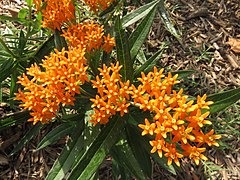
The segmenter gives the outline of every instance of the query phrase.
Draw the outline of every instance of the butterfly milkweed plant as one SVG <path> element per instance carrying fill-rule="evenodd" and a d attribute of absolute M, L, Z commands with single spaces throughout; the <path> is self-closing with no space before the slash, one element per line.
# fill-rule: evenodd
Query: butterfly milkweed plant
<path fill-rule="evenodd" d="M 11 155 L 23 148 L 43 127 L 52 127 L 36 147 L 36 151 L 55 143 L 60 139 L 68 137 L 65 146 L 45 178 L 50 180 L 69 179 L 90 179 L 97 176 L 100 165 L 107 157 L 113 161 L 114 177 L 134 177 L 138 179 L 152 179 L 152 161 L 156 162 L 171 173 L 176 174 L 176 168 L 181 167 L 182 160 L 187 158 L 197 165 L 209 159 L 206 154 L 209 145 L 219 147 L 220 134 L 215 134 L 209 114 L 219 111 L 236 102 L 239 98 L 239 89 L 232 90 L 212 95 L 190 96 L 181 86 L 182 78 L 188 75 L 190 71 L 173 72 L 167 71 L 168 67 L 162 67 L 160 61 L 163 48 L 148 58 L 142 60 L 140 54 L 144 53 L 143 47 L 157 13 L 168 16 L 163 0 L 155 0 L 130 12 L 126 12 L 127 2 L 120 0 L 85 0 L 81 1 L 67 0 L 26 0 L 28 7 L 20 11 L 17 18 L 1 16 L 1 20 L 21 24 L 11 35 L 1 35 L 0 43 L 1 47 L 1 86 L 5 83 L 9 83 L 10 94 L 7 100 L 11 107 L 20 107 L 18 112 L 0 120 L 0 129 L 27 121 L 32 123 L 32 127 L 22 139 L 13 151 Z M 181 39 L 173 26 L 166 26 L 167 30 L 181 43 Z M 171 24 L 168 18 L 164 18 L 165 23 Z"/>

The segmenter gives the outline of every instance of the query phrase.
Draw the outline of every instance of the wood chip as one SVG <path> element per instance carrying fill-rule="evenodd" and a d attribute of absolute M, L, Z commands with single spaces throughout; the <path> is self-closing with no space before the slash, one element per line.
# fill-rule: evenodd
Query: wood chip
<path fill-rule="evenodd" d="M 226 56 L 233 68 L 236 69 L 240 67 L 238 64 L 238 60 L 237 56 L 236 56 L 232 53 L 230 54 L 226 54 Z"/>
<path fill-rule="evenodd" d="M 229 38 L 228 42 L 225 43 L 231 46 L 231 50 L 232 50 L 237 53 L 240 53 L 240 40 L 238 39 L 233 38 Z"/>

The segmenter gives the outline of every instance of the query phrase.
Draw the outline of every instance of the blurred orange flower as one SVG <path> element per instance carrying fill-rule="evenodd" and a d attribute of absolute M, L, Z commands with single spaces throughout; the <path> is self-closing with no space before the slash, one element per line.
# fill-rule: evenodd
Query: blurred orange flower
<path fill-rule="evenodd" d="M 116 0 L 84 0 L 84 1 L 90 8 L 90 10 L 94 11 L 96 13 L 100 11 L 103 11 L 109 7 L 111 3 L 115 1 Z"/>
<path fill-rule="evenodd" d="M 46 0 L 45 3 L 46 3 L 46 7 L 42 10 L 42 15 L 43 19 L 42 23 L 42 27 L 47 28 L 48 28 L 54 31 L 56 29 L 60 30 L 62 25 L 64 25 L 64 23 L 67 23 L 73 21 L 75 18 L 75 8 L 74 4 L 72 0 L 60 0 L 62 1 L 54 0 Z M 39 1 L 34 2 L 36 3 L 37 9 L 39 8 Z"/>

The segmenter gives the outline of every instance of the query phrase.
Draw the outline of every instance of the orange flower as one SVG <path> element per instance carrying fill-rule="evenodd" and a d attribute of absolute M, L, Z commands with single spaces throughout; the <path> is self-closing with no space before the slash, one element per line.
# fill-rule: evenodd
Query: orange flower
<path fill-rule="evenodd" d="M 37 13 L 40 9 L 42 5 L 43 1 L 41 0 L 33 0 L 33 4 L 35 4 L 36 9 Z"/>
<path fill-rule="evenodd" d="M 201 144 L 206 143 L 210 146 L 212 146 L 213 145 L 218 147 L 220 145 L 214 140 L 222 138 L 221 137 L 221 135 L 214 135 L 214 130 L 212 129 L 211 131 L 206 134 L 205 134 L 201 131 L 194 130 L 193 133 L 196 137 L 196 142 L 199 142 L 199 145 L 203 145 Z"/>
<path fill-rule="evenodd" d="M 108 8 L 111 3 L 115 1 L 116 0 L 84 0 L 84 1 L 90 8 L 90 9 L 96 13 L 99 11 L 103 11 Z"/>
<path fill-rule="evenodd" d="M 147 135 L 148 134 L 153 135 L 154 132 L 156 128 L 156 124 L 155 123 L 151 123 L 151 125 L 147 118 L 145 118 L 145 126 L 144 124 L 140 124 L 137 126 L 141 128 L 142 130 L 143 128 L 142 136 Z"/>
<path fill-rule="evenodd" d="M 192 158 L 198 166 L 199 165 L 199 161 L 200 159 L 207 160 L 208 160 L 208 158 L 202 154 L 201 153 L 205 152 L 206 148 L 199 148 L 195 146 L 191 146 L 190 144 L 185 144 L 187 145 L 182 145 L 181 148 L 186 151 L 183 153 L 185 156 L 189 156 L 191 160 Z"/>
<path fill-rule="evenodd" d="M 162 153 L 163 151 L 167 151 L 166 146 L 165 148 L 165 143 L 164 139 L 156 139 L 158 140 L 153 140 L 149 142 L 152 147 L 153 147 L 151 151 L 151 153 L 155 153 L 157 151 L 158 154 L 161 159 L 162 157 Z"/>
<path fill-rule="evenodd" d="M 200 109 L 198 109 L 196 115 L 191 116 L 187 117 L 186 116 L 186 120 L 190 122 L 189 127 L 194 127 L 195 129 L 198 125 L 201 129 L 203 126 L 203 125 L 207 124 L 211 125 L 212 124 L 211 121 L 207 120 L 204 119 L 211 113 L 209 112 L 205 112 L 207 113 L 202 114 Z"/>
<path fill-rule="evenodd" d="M 184 125 L 181 126 L 178 128 L 179 129 L 172 132 L 174 135 L 174 137 L 172 141 L 175 142 L 181 141 L 185 144 L 187 144 L 187 139 L 188 139 L 193 142 L 195 139 L 196 138 L 192 135 L 189 134 L 191 133 L 193 128 L 191 127 L 187 128 L 186 130 Z"/>
<path fill-rule="evenodd" d="M 31 111 L 30 115 L 34 117 L 28 120 L 31 121 L 35 124 L 39 121 L 43 123 L 47 123 L 53 119 L 56 115 L 60 104 L 63 106 L 68 105 L 74 105 L 73 101 L 75 100 L 74 95 L 80 93 L 79 86 L 88 81 L 87 73 L 86 72 L 87 68 L 84 49 L 80 48 L 81 49 L 71 49 L 68 51 L 63 50 L 59 51 L 55 50 L 55 53 L 51 53 L 49 57 L 44 60 L 41 65 L 45 71 L 41 71 L 40 67 L 34 63 L 30 68 L 27 69 L 27 74 L 23 74 L 19 79 L 18 83 L 25 87 L 23 93 L 20 89 L 16 96 L 16 100 L 20 100 L 24 103 L 20 105 Z M 31 81 L 27 75 L 31 76 L 32 76 Z"/>
<path fill-rule="evenodd" d="M 122 116 L 127 113 L 128 113 L 128 107 L 130 106 L 130 102 L 126 101 L 130 98 L 129 94 L 131 93 L 130 81 L 124 82 L 121 81 L 121 76 L 119 72 L 122 66 L 121 67 L 117 61 L 117 65 L 111 64 L 111 67 L 107 67 L 104 63 L 103 68 L 99 68 L 101 79 L 98 75 L 95 80 L 90 81 L 93 83 L 93 87 L 98 89 L 98 91 L 99 95 L 96 95 L 96 97 L 92 99 L 90 99 L 93 103 L 92 107 L 94 108 L 94 114 L 91 115 L 92 119 L 90 122 L 93 122 L 95 126 L 98 123 L 102 124 L 106 124 L 111 116 L 116 114 L 116 112 L 119 112 L 121 117 Z"/>
<path fill-rule="evenodd" d="M 98 24 L 91 21 L 92 22 L 85 21 L 85 22 L 74 25 L 72 24 L 68 27 L 67 31 L 63 31 L 63 35 L 68 41 L 70 46 L 75 47 L 79 46 L 80 45 L 86 48 L 86 51 L 89 52 L 101 48 L 108 53 L 110 53 L 115 44 L 114 38 L 110 38 L 110 35 L 104 36 L 104 28 Z"/>
<path fill-rule="evenodd" d="M 183 154 L 179 153 L 176 148 L 176 144 L 172 144 L 166 143 L 167 154 L 166 152 L 164 155 L 164 156 L 168 158 L 168 160 L 167 164 L 170 165 L 172 164 L 172 159 L 178 167 L 179 166 L 180 166 L 179 160 L 177 159 L 182 158 L 183 158 Z"/>
<path fill-rule="evenodd" d="M 205 93 L 203 96 L 203 97 L 198 96 L 197 98 L 197 102 L 198 108 L 207 109 L 209 109 L 209 105 L 213 104 L 213 101 L 211 101 L 205 102 L 205 101 L 207 97 Z"/>
<path fill-rule="evenodd" d="M 75 7 L 72 0 L 60 0 L 62 1 L 54 0 L 46 0 L 46 5 L 45 9 L 42 10 L 42 15 L 43 19 L 42 23 L 42 27 L 47 28 L 48 28 L 54 31 L 56 29 L 60 30 L 62 25 L 65 23 L 71 22 L 71 21 L 75 19 Z M 40 3 L 36 3 L 37 6 Z"/>
<path fill-rule="evenodd" d="M 157 120 L 156 125 L 157 126 L 154 132 L 155 134 L 156 132 L 156 136 L 159 137 L 167 138 L 167 134 L 168 132 L 172 132 L 173 129 L 168 127 L 165 125 L 167 123 L 165 122 L 162 124 L 158 123 L 160 122 L 158 121 Z"/>
<path fill-rule="evenodd" d="M 153 122 L 151 123 L 145 118 L 145 125 L 141 124 L 137 125 L 142 129 L 142 136 L 148 134 L 155 137 L 155 140 L 149 142 L 153 146 L 152 153 L 158 151 L 160 158 L 162 155 L 162 151 L 166 152 L 164 156 L 168 157 L 168 165 L 172 164 L 172 159 L 179 167 L 180 165 L 178 159 L 183 157 L 184 155 L 194 159 L 197 164 L 199 162 L 198 158 L 206 159 L 204 155 L 200 154 L 197 157 L 197 152 L 201 153 L 206 150 L 202 148 L 192 148 L 190 153 L 186 149 L 192 147 L 189 143 L 193 142 L 198 142 L 198 147 L 205 143 L 209 145 L 219 145 L 213 140 L 221 138 L 219 135 L 212 135 L 215 133 L 212 131 L 204 135 L 200 129 L 207 124 L 211 124 L 211 122 L 206 119 L 210 112 L 202 113 L 201 109 L 209 109 L 208 106 L 214 103 L 210 101 L 206 102 L 206 94 L 202 97 L 198 96 L 196 104 L 195 105 L 193 100 L 188 101 L 188 96 L 183 95 L 183 89 L 180 89 L 180 91 L 172 90 L 172 85 L 179 83 L 177 79 L 177 75 L 173 76 L 169 72 L 167 78 L 163 74 L 163 68 L 159 72 L 155 66 L 154 68 L 154 72 L 150 72 L 145 75 L 142 71 L 140 79 L 138 78 L 140 85 L 136 87 L 132 85 L 132 92 L 133 104 L 144 111 L 149 111 L 153 117 Z M 182 149 L 184 154 L 179 153 L 176 149 L 176 144 L 181 144 L 182 144 Z M 166 149 L 162 149 L 163 143 L 165 148 Z M 170 143 L 165 143 L 165 140 Z M 175 144 L 171 144 L 172 141 Z"/>
<path fill-rule="evenodd" d="M 106 35 L 108 36 L 103 36 L 104 40 L 104 44 L 103 44 L 102 48 L 105 52 L 110 53 L 115 45 L 115 39 L 110 37 L 110 34 Z"/>

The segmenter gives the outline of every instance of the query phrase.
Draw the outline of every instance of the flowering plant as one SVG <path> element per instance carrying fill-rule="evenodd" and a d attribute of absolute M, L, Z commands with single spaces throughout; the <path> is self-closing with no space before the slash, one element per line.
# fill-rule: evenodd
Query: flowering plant
<path fill-rule="evenodd" d="M 205 127 L 209 126 L 213 123 L 208 119 L 209 114 L 222 110 L 239 99 L 239 91 L 233 90 L 218 94 L 193 97 L 184 94 L 184 90 L 175 86 L 180 83 L 180 78 L 190 72 L 183 72 L 179 75 L 171 72 L 165 73 L 163 68 L 157 68 L 157 62 L 161 55 L 161 50 L 142 63 L 137 61 L 140 50 L 149 32 L 157 10 L 166 15 L 163 1 L 154 1 L 141 7 L 126 15 L 121 16 L 122 1 L 102 1 L 84 0 L 85 5 L 81 2 L 69 0 L 58 1 L 54 0 L 34 1 L 26 0 L 30 10 L 28 15 L 30 18 L 20 18 L 22 23 L 29 25 L 26 34 L 21 30 L 20 37 L 26 40 L 22 51 L 16 55 L 1 39 L 1 44 L 13 59 L 2 63 L 1 69 L 3 73 L 0 78 L 3 82 L 9 75 L 12 81 L 11 96 L 15 100 L 10 103 L 18 101 L 24 110 L 17 116 L 12 116 L 1 120 L 1 127 L 13 125 L 17 119 L 27 120 L 33 122 L 33 128 L 19 144 L 13 153 L 26 144 L 26 138 L 32 137 L 38 133 L 40 129 L 50 123 L 59 124 L 47 134 L 38 145 L 37 151 L 68 135 L 69 137 L 65 147 L 45 179 L 89 179 L 93 177 L 101 164 L 108 155 L 118 164 L 117 169 L 124 168 L 126 172 L 140 179 L 152 178 L 151 156 L 159 163 L 166 162 L 163 167 L 175 174 L 173 163 L 181 167 L 181 159 L 187 157 L 194 160 L 197 165 L 203 160 L 209 159 L 204 155 L 207 146 L 220 146 L 216 140 L 221 138 L 221 135 L 215 135 L 213 129 L 206 131 Z M 41 30 L 49 37 L 39 42 L 41 46 L 36 46 L 33 52 L 26 48 L 31 36 L 37 36 Z M 142 19 L 130 36 L 125 30 L 128 26 Z M 82 12 L 80 5 L 87 6 L 95 19 L 87 16 L 87 12 Z M 181 42 L 180 38 L 173 26 L 167 26 L 170 32 Z M 32 6 L 36 9 L 35 20 L 30 19 Z M 13 71 L 15 67 L 17 71 Z"/>

